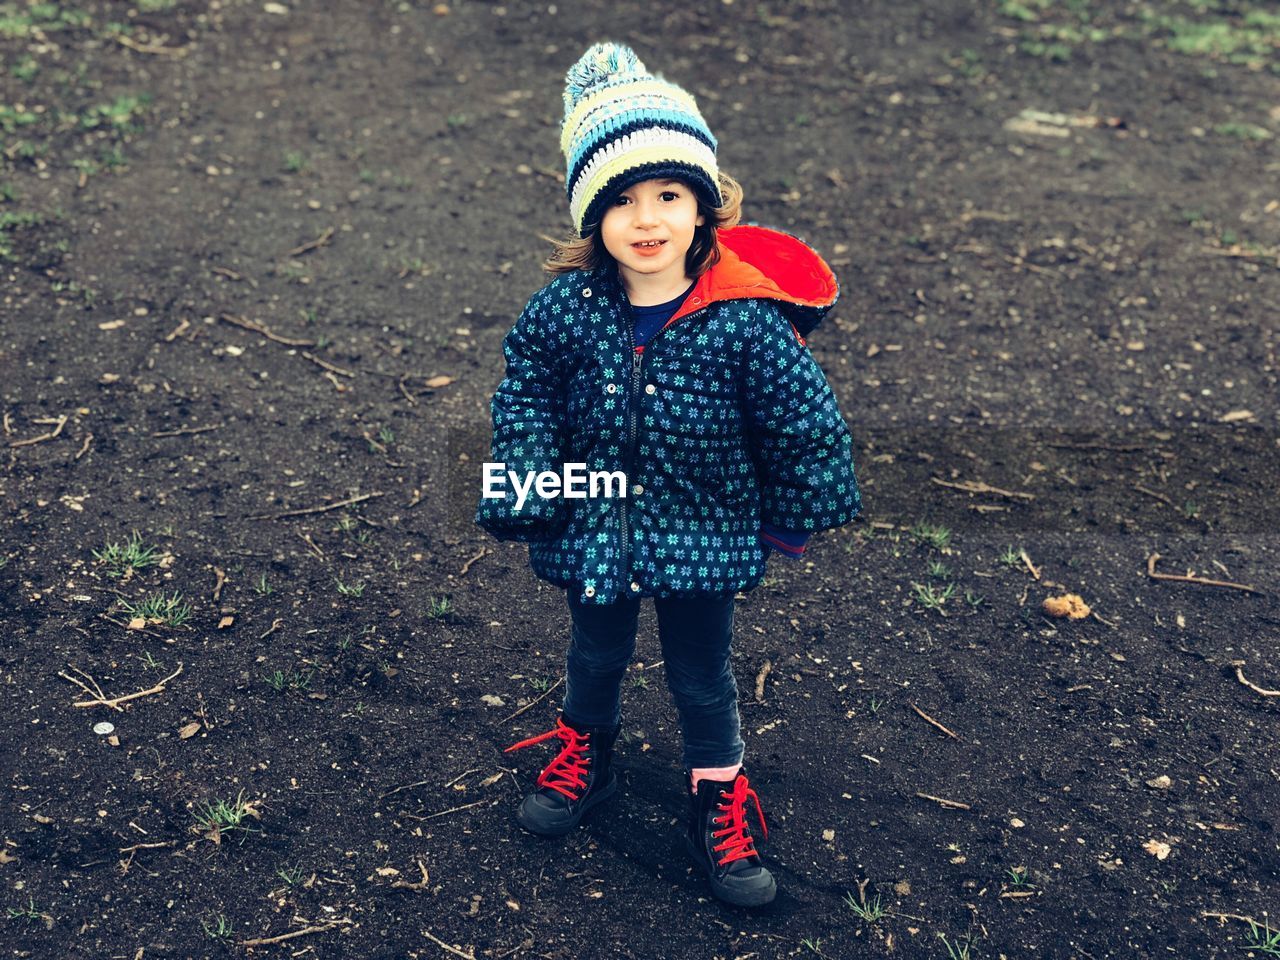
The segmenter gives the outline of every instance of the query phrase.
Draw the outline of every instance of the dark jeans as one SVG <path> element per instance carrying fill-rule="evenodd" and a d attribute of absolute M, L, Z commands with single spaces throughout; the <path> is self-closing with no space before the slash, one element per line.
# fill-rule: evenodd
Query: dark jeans
<path fill-rule="evenodd" d="M 685 768 L 724 767 L 740 763 L 743 757 L 737 687 L 729 660 L 732 636 L 734 599 L 730 598 L 654 598 L 667 681 L 677 708 L 684 741 L 683 757 Z M 634 654 L 640 599 L 622 596 L 610 605 L 586 605 L 579 603 L 576 591 L 568 590 L 567 598 L 572 618 L 572 634 L 567 659 L 567 679 L 563 713 L 570 721 L 589 726 L 605 726 L 621 722 L 621 682 Z"/>

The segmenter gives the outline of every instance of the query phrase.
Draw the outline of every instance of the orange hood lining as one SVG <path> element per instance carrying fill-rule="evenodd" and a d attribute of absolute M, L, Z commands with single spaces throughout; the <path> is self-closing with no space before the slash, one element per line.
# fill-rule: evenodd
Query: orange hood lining
<path fill-rule="evenodd" d="M 681 307 L 667 325 L 714 302 L 745 298 L 766 298 L 806 307 L 821 308 L 832 306 L 838 295 L 838 285 L 831 269 L 817 253 L 800 240 L 779 231 L 752 225 L 741 225 L 719 230 L 716 235 L 722 252 L 719 262 L 700 277 Z"/>

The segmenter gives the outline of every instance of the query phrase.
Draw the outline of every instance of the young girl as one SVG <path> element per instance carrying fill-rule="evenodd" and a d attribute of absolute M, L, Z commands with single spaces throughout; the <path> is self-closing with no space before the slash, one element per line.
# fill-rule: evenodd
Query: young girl
<path fill-rule="evenodd" d="M 804 339 L 835 302 L 839 291 L 831 270 L 815 252 L 789 235 L 755 226 L 737 226 L 742 190 L 716 167 L 716 141 L 688 92 L 648 72 L 629 47 L 598 43 L 567 73 L 561 146 L 567 161 L 566 185 L 576 232 L 546 265 L 557 277 L 533 296 L 504 342 L 506 376 L 493 396 L 493 462 L 528 495 L 485 487 L 476 521 L 499 539 L 528 542 L 534 573 L 566 590 L 572 625 L 563 711 L 552 730 L 507 748 L 512 751 L 556 737 L 563 744 L 517 812 L 518 822 L 538 835 L 564 835 L 618 788 L 611 757 L 620 722 L 620 686 L 633 652 L 641 597 L 654 597 L 666 674 L 681 724 L 689 809 L 687 844 L 718 898 L 756 907 L 773 901 L 777 885 L 758 854 L 745 816 L 750 799 L 766 839 L 764 816 L 744 769 L 736 686 L 730 660 L 735 595 L 762 581 L 768 549 L 798 559 L 810 534 L 849 523 L 861 507 L 848 427 Z M 619 496 L 570 496 L 570 485 L 527 481 L 542 473 L 565 474 L 565 464 L 626 475 Z"/>

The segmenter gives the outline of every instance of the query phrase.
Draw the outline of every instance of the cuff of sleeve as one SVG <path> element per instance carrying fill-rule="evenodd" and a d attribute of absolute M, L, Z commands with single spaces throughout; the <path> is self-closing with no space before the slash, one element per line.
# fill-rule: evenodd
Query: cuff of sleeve
<path fill-rule="evenodd" d="M 760 539 L 767 546 L 786 556 L 797 559 L 803 556 L 806 544 L 812 534 L 802 531 L 793 531 L 779 528 L 767 523 L 762 523 L 760 531 Z"/>

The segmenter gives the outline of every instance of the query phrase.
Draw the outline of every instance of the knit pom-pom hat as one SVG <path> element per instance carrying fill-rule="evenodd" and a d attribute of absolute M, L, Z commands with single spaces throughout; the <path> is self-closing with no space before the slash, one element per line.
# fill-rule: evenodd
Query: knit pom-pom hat
<path fill-rule="evenodd" d="M 715 141 L 691 95 L 680 87 L 650 73 L 629 46 L 600 42 L 589 49 L 566 74 L 561 147 L 567 161 L 566 186 L 572 219 L 579 236 L 586 236 L 602 218 L 608 203 L 622 191 L 639 182 L 654 178 L 679 178 L 689 183 L 704 202 L 713 207 L 721 206 Z"/>

